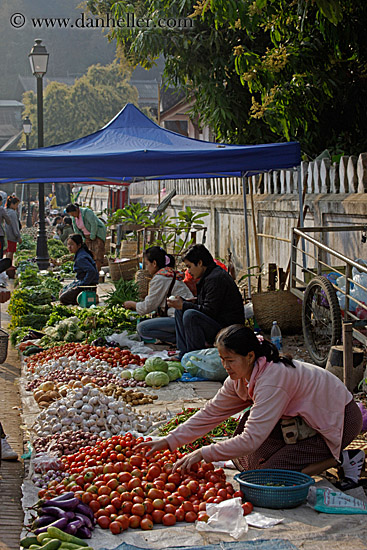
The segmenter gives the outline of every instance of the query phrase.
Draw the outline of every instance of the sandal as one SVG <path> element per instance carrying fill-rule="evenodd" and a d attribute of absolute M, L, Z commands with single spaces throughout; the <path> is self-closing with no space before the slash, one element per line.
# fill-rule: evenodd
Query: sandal
<path fill-rule="evenodd" d="M 344 492 L 355 488 L 359 486 L 360 485 L 359 481 L 357 482 L 356 482 L 349 478 L 344 478 L 335 483 L 335 487 Z"/>

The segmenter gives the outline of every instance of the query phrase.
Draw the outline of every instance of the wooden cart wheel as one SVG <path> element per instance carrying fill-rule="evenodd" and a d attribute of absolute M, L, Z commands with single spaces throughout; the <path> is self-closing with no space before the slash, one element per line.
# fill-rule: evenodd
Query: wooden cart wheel
<path fill-rule="evenodd" d="M 306 288 L 303 300 L 302 313 L 302 317 L 303 333 L 306 347 L 313 361 L 318 365 L 322 367 L 326 366 L 328 355 L 331 347 L 341 342 L 342 326 L 341 312 L 335 290 L 329 280 L 321 276 L 317 276 L 310 281 Z"/>

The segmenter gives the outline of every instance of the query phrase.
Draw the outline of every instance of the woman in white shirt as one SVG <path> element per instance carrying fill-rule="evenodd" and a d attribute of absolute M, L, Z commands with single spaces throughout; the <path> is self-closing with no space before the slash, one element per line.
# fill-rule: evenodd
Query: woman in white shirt
<path fill-rule="evenodd" d="M 175 262 L 173 255 L 167 254 L 165 250 L 157 246 L 154 246 L 147 249 L 144 254 L 146 268 L 149 274 L 153 276 L 149 287 L 149 292 L 145 300 L 140 302 L 128 301 L 124 303 L 124 308 L 135 310 L 141 315 L 145 315 L 149 313 L 156 312 L 158 317 L 140 322 L 137 327 L 138 333 L 143 340 L 151 340 L 158 339 L 165 342 L 176 343 L 176 336 L 174 312 L 174 308 L 168 308 L 167 303 L 167 298 L 172 295 L 179 296 L 186 300 L 194 298 L 192 293 L 183 281 L 184 274 L 174 270 Z"/>

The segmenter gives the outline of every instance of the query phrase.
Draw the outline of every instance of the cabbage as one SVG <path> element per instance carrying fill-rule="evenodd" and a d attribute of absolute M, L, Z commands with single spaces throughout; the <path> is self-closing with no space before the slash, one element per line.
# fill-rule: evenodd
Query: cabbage
<path fill-rule="evenodd" d="M 185 369 L 181 363 L 177 361 L 167 361 L 166 363 L 168 366 L 168 368 L 173 367 L 178 368 L 181 372 L 182 375 L 185 371 Z"/>
<path fill-rule="evenodd" d="M 198 369 L 197 365 L 194 365 L 191 361 L 187 361 L 185 367 L 188 372 L 193 376 L 197 375 Z"/>
<path fill-rule="evenodd" d="M 159 371 L 167 373 L 168 369 L 167 362 L 162 359 L 163 358 L 157 357 L 149 357 L 146 361 L 144 366 L 147 372 L 150 372 Z"/>
<path fill-rule="evenodd" d="M 120 376 L 122 379 L 126 379 L 126 380 L 131 378 L 132 376 L 132 375 L 131 371 L 127 370 L 123 370 L 125 371 L 122 371 Z"/>
<path fill-rule="evenodd" d="M 176 366 L 169 366 L 168 369 L 168 373 L 169 379 L 170 381 L 174 381 L 180 378 L 181 378 L 182 374 L 180 369 Z"/>
<path fill-rule="evenodd" d="M 145 368 L 138 368 L 133 371 L 133 378 L 138 381 L 144 381 L 146 376 L 147 376 L 147 372 L 146 372 Z"/>
<path fill-rule="evenodd" d="M 169 384 L 170 380 L 168 374 L 165 373 L 160 371 L 154 371 L 149 373 L 148 373 L 145 379 L 146 384 L 149 386 L 165 386 Z"/>

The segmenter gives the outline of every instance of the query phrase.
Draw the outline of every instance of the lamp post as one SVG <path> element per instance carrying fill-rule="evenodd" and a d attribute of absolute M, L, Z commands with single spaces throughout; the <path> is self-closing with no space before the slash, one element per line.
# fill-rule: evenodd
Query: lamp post
<path fill-rule="evenodd" d="M 44 147 L 43 134 L 43 77 L 47 71 L 48 59 L 49 55 L 45 47 L 40 39 L 36 39 L 33 47 L 29 55 L 30 62 L 32 73 L 36 77 L 37 85 L 37 119 L 38 141 L 38 148 Z M 36 259 L 39 269 L 47 269 L 49 266 L 49 258 L 47 246 L 47 242 L 45 224 L 44 183 L 39 183 L 39 227 L 37 240 Z"/>
<path fill-rule="evenodd" d="M 28 150 L 29 148 L 29 136 L 32 130 L 32 125 L 30 120 L 28 116 L 23 120 L 23 131 L 26 137 L 26 144 L 25 149 Z M 28 228 L 33 226 L 32 225 L 31 206 L 30 184 L 27 184 L 27 219 L 26 224 Z"/>

